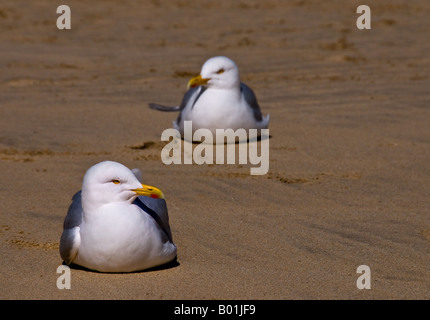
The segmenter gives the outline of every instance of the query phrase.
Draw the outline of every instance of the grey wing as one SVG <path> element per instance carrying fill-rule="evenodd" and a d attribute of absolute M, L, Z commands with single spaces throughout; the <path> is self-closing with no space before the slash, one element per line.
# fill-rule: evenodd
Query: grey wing
<path fill-rule="evenodd" d="M 60 256 L 68 266 L 71 262 L 72 263 L 78 251 L 80 244 L 80 226 L 82 222 L 82 218 L 83 212 L 81 200 L 81 190 L 73 196 L 72 201 L 64 221 L 63 228 L 63 232 L 60 241 Z"/>
<path fill-rule="evenodd" d="M 173 241 L 170 227 L 166 201 L 163 199 L 157 199 L 144 196 L 138 196 L 134 202 L 138 206 L 152 217 L 156 221 L 167 237 L 168 240 L 173 243 Z"/>
<path fill-rule="evenodd" d="M 190 88 L 185 94 L 180 106 L 181 108 L 181 112 L 190 102 L 191 104 L 191 109 L 192 109 L 197 101 L 206 89 L 206 87 L 202 86 L 197 86 L 199 87 Z M 180 113 L 176 121 L 178 125 L 181 121 L 181 113 Z"/>
<path fill-rule="evenodd" d="M 198 98 L 203 92 L 205 88 L 201 86 L 197 86 L 199 87 L 191 88 L 185 93 L 180 105 L 178 106 L 166 106 L 154 103 L 149 103 L 149 107 L 153 109 L 161 111 L 168 112 L 182 111 L 188 104 L 193 98 L 192 105 L 194 105 Z M 180 114 L 177 121 L 178 123 L 180 120 Z M 195 99 L 194 96 L 197 92 L 196 98 Z"/>
<path fill-rule="evenodd" d="M 190 88 L 185 94 L 180 105 L 176 106 L 165 106 L 160 104 L 154 103 L 149 103 L 149 107 L 160 111 L 168 112 L 179 111 L 183 110 L 196 91 L 199 90 L 199 86 L 195 88 Z"/>
<path fill-rule="evenodd" d="M 140 196 L 133 202 L 146 212 L 153 217 L 160 226 L 161 229 L 165 232 L 167 237 L 170 242 L 172 242 L 172 237 L 170 228 L 166 201 L 163 199 L 156 199 L 144 196 Z M 134 168 L 132 171 L 136 178 L 142 183 L 142 173 L 140 169 Z"/>
<path fill-rule="evenodd" d="M 252 109 L 254 116 L 255 120 L 259 122 L 263 119 L 261 111 L 255 95 L 252 89 L 245 84 L 241 82 L 241 91 L 244 96 L 245 100 L 247 103 Z"/>

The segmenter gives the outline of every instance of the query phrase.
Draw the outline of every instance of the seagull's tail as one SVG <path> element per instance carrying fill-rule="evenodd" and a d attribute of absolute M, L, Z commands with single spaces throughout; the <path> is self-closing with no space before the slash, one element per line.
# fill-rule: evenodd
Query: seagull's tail
<path fill-rule="evenodd" d="M 270 115 L 268 114 L 262 117 L 264 118 L 257 124 L 257 129 L 267 129 L 269 125 L 270 117 Z"/>
<path fill-rule="evenodd" d="M 165 112 L 175 112 L 180 111 L 180 106 L 176 106 L 172 107 L 162 105 L 153 103 L 149 103 L 149 107 L 152 109 L 153 109 Z"/>

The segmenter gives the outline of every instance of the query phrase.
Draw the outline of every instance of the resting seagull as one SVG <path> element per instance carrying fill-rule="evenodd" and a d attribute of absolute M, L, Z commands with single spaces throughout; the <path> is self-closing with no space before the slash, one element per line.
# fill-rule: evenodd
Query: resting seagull
<path fill-rule="evenodd" d="M 132 272 L 163 265 L 175 259 L 177 250 L 173 242 L 170 228 L 166 203 L 162 192 L 157 188 L 141 184 L 136 176 L 139 172 L 133 172 L 123 165 L 112 161 L 105 161 L 92 166 L 86 173 L 83 180 L 82 189 L 74 195 L 64 222 L 64 228 L 60 242 L 60 254 L 66 265 L 75 264 L 90 269 L 103 272 Z"/>
<path fill-rule="evenodd" d="M 232 129 L 235 131 L 240 128 L 247 130 L 252 129 L 268 129 L 269 115 L 263 116 L 260 109 L 257 99 L 252 89 L 240 81 L 238 66 L 230 59 L 223 56 L 217 56 L 206 61 L 202 67 L 200 75 L 191 79 L 188 83 L 188 91 L 186 92 L 180 105 L 173 107 L 167 107 L 162 105 L 151 103 L 149 104 L 150 108 L 162 111 L 180 111 L 178 118 L 173 124 L 176 129 L 184 136 L 184 121 L 192 121 L 193 134 L 196 129 L 205 128 L 211 131 L 214 137 L 216 133 L 216 129 Z"/>

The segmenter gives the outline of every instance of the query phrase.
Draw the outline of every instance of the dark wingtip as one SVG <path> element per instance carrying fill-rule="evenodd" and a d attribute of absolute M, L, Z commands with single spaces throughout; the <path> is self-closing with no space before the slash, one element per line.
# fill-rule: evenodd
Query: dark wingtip
<path fill-rule="evenodd" d="M 158 104 L 154 103 L 150 103 L 148 104 L 149 108 L 160 111 L 167 112 L 172 112 L 179 111 L 180 109 L 180 107 L 178 106 L 173 107 L 165 106 Z"/>

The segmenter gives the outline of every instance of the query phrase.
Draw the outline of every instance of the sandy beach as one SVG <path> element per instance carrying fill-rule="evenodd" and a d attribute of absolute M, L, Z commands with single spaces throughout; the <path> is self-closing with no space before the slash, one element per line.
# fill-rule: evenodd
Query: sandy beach
<path fill-rule="evenodd" d="M 371 9 L 371 30 L 359 30 L 356 26 L 358 1 L 283 1 L 279 0 L 259 1 L 64 1 L 71 9 L 71 30 L 59 30 L 56 26 L 58 3 L 46 0 L 20 1 L 0 3 L 0 251 L 0 299 L 430 299 L 430 46 L 430 2 L 385 0 L 367 3 Z M 81 188 L 83 175 L 91 165 L 109 159 L 142 170 L 145 183 L 161 188 L 167 201 L 173 238 L 178 248 L 178 266 L 128 274 L 106 274 L 71 268 L 71 289 L 58 290 L 59 243 L 63 222 L 73 194 Z M 178 114 L 157 112 L 148 108 L 150 101 L 174 106 L 180 103 L 189 80 L 210 56 L 225 55 L 237 62 L 242 80 L 253 88 L 264 114 L 270 114 L 270 171 L 264 175 L 250 175 L 251 164 L 190 164 L 164 165 L 160 155 L 165 143 L 160 139 L 162 131 L 170 127 Z M 371 289 L 357 289 L 358 266 L 367 265 L 371 272 Z"/>

